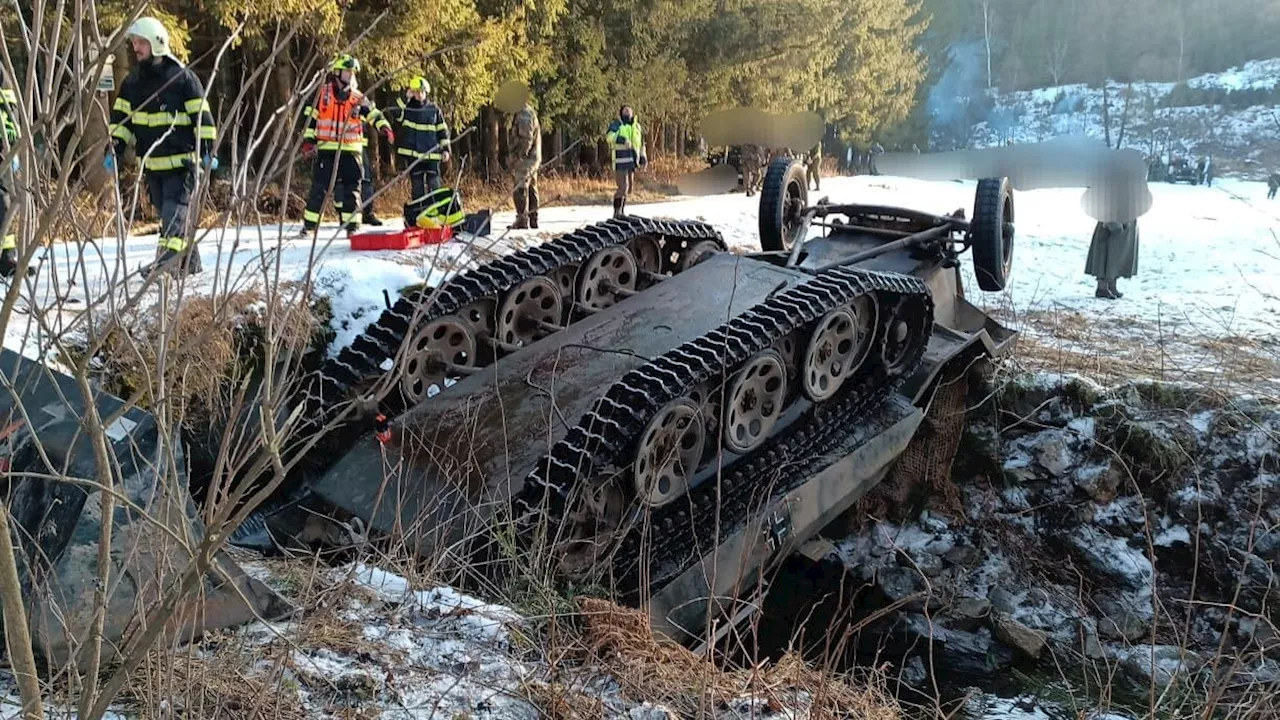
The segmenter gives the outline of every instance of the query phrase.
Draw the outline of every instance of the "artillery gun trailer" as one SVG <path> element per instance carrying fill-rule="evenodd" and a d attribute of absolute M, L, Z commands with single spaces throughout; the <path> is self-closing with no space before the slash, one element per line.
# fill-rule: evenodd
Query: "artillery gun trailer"
<path fill-rule="evenodd" d="M 898 208 L 808 201 L 803 165 L 782 157 L 768 168 L 760 205 L 761 253 L 733 254 L 706 224 L 627 218 L 611 220 L 465 273 L 442 287 L 412 343 L 402 344 L 376 322 L 351 352 L 377 347 L 365 369 L 398 347 L 399 388 L 388 432 L 356 438 L 335 463 L 307 477 L 302 504 L 310 517 L 326 516 L 408 544 L 422 554 L 456 558 L 474 568 L 480 556 L 524 563 L 550 557 L 561 577 L 610 585 L 632 602 L 649 606 L 655 629 L 687 642 L 704 637 L 708 618 L 738 613 L 733 607 L 772 564 L 798 549 L 882 479 L 916 434 L 939 387 L 960 378 L 977 361 L 1002 357 L 1015 334 L 965 300 L 957 255 L 970 249 L 981 289 L 1003 290 L 1012 265 L 1013 195 L 1007 178 L 979 180 L 972 221 L 961 211 L 939 216 Z M 587 241 L 575 268 L 554 256 L 564 245 Z M 299 526 L 278 512 L 267 526 L 296 536 Z M 354 387 L 362 380 L 358 370 L 343 380 Z M 809 239 L 815 225 L 828 232 Z"/>

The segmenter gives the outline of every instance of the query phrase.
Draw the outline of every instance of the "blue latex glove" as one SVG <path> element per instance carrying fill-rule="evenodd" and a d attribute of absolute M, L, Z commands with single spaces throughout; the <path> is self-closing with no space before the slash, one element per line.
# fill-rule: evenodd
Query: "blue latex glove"
<path fill-rule="evenodd" d="M 116 164 L 114 154 L 108 154 L 104 157 L 103 166 L 108 172 L 114 173 L 116 170 Z"/>
<path fill-rule="evenodd" d="M 219 166 L 218 159 L 206 153 L 202 158 L 202 167 L 206 169 L 217 170 Z"/>
<path fill-rule="evenodd" d="M 12 158 L 11 165 L 12 171 L 16 173 L 20 170 L 21 164 L 19 159 L 16 155 Z"/>

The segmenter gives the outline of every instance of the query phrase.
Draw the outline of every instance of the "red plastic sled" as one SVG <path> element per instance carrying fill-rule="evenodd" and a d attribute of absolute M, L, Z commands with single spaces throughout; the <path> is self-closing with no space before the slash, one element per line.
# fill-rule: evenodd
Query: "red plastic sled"
<path fill-rule="evenodd" d="M 373 250 L 402 250 L 416 248 L 424 245 L 437 244 L 447 241 L 452 237 L 452 229 L 448 225 L 438 229 L 427 229 L 412 227 L 401 230 L 373 230 L 358 232 L 349 236 L 352 251 Z"/>

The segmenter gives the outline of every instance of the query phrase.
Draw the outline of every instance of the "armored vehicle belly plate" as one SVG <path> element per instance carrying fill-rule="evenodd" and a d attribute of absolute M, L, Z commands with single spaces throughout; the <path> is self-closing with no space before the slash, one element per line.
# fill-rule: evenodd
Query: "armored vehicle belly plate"
<path fill-rule="evenodd" d="M 586 413 L 603 391 L 625 373 L 683 343 L 698 338 L 754 306 L 780 287 L 807 282 L 811 275 L 722 252 L 636 297 L 604 310 L 463 379 L 403 416 L 385 450 L 399 458 L 395 466 L 384 467 L 383 449 L 372 436 L 364 439 L 313 485 L 313 491 L 327 502 L 370 520 L 370 530 L 393 533 L 398 520 L 400 528 L 429 527 L 451 516 L 463 499 L 472 503 L 491 492 L 494 500 L 506 499 L 525 475 L 553 443 L 561 439 L 571 424 Z M 369 483 L 370 468 L 384 468 L 388 483 Z"/>

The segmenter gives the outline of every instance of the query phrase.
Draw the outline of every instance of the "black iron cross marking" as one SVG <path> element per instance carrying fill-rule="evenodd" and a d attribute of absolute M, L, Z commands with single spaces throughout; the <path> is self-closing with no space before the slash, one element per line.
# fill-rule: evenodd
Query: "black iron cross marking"
<path fill-rule="evenodd" d="M 779 551 L 790 532 L 790 514 L 776 511 L 772 511 L 766 520 L 766 542 L 772 554 Z"/>

